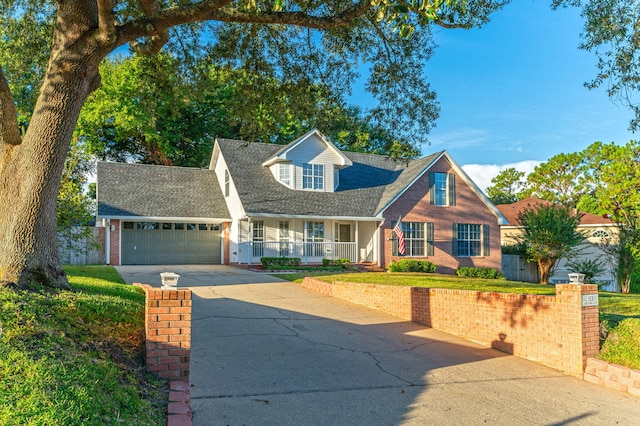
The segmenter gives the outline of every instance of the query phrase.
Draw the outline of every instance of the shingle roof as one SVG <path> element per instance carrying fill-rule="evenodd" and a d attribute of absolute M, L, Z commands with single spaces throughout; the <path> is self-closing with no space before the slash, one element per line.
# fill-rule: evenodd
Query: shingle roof
<path fill-rule="evenodd" d="M 218 138 L 217 143 L 229 169 L 230 174 L 246 212 L 250 214 L 273 214 L 327 217 L 374 217 L 431 163 L 438 157 L 439 153 L 407 163 L 378 155 L 344 152 L 342 153 L 352 161 L 352 165 L 340 170 L 339 185 L 335 192 L 302 191 L 290 189 L 277 182 L 267 167 L 262 166 L 263 162 L 283 148 L 278 145 L 244 142 Z"/>
<path fill-rule="evenodd" d="M 500 212 L 504 215 L 512 226 L 521 226 L 518 215 L 528 207 L 534 208 L 540 205 L 549 205 L 554 204 L 549 201 L 533 197 L 529 197 L 511 204 L 502 204 L 496 206 Z M 584 212 L 581 212 L 582 216 L 580 223 L 582 225 L 611 225 L 615 223 L 612 219 Z"/>
<path fill-rule="evenodd" d="M 98 216 L 107 217 L 127 216 L 136 217 L 200 218 L 230 218 L 228 210 L 214 171 L 191 168 L 104 162 L 99 162 L 97 166 L 97 176 Z"/>

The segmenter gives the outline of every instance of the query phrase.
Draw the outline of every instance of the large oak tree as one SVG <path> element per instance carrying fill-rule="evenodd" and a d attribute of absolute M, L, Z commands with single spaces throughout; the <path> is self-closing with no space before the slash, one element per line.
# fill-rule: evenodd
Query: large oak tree
<path fill-rule="evenodd" d="M 209 37 L 215 41 L 210 52 L 212 60 L 222 64 L 240 62 L 260 69 L 274 67 L 283 75 L 306 77 L 310 83 L 323 81 L 348 88 L 356 76 L 355 67 L 364 61 L 371 67 L 367 88 L 378 101 L 374 114 L 379 121 L 389 120 L 395 126 L 417 134 L 427 132 L 435 115 L 431 101 L 435 98 L 422 74 L 422 63 L 430 51 L 430 28 L 434 23 L 443 27 L 472 27 L 486 22 L 490 13 L 505 2 L 489 0 L 419 0 L 326 0 L 292 1 L 278 0 L 128 1 L 118 3 L 112 0 L 60 0 L 54 4 L 41 0 L 3 0 L 0 4 L 1 51 L 0 76 L 0 283 L 27 286 L 32 283 L 65 288 L 69 285 L 59 263 L 56 236 L 56 197 L 72 134 L 81 109 L 87 98 L 100 84 L 99 66 L 103 58 L 127 43 L 133 52 L 149 55 L 159 52 L 170 40 L 173 30 L 188 51 L 190 31 L 207 30 Z M 49 48 L 35 55 L 28 45 L 41 39 L 49 42 Z M 35 100 L 27 114 L 15 104 L 20 97 Z M 30 72 L 42 80 L 17 78 Z M 38 58 L 48 58 L 45 66 Z"/>

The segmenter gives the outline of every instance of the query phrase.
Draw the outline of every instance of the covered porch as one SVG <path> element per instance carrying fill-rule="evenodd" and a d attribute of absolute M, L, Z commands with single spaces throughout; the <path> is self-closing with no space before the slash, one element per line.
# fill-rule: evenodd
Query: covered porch
<path fill-rule="evenodd" d="M 316 218 L 294 217 L 270 217 L 252 216 L 239 221 L 235 227 L 237 231 L 236 247 L 231 247 L 233 261 L 235 252 L 235 262 L 241 264 L 261 264 L 261 257 L 278 257 L 299 258 L 302 264 L 320 264 L 325 259 L 338 259 L 347 258 L 352 263 L 377 262 L 379 249 L 378 244 L 378 226 L 382 220 L 373 218 Z"/>

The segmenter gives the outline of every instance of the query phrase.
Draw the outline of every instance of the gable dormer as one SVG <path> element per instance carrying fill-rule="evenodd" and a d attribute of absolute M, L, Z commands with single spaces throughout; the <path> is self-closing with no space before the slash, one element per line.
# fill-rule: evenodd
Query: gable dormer
<path fill-rule="evenodd" d="M 339 169 L 353 165 L 351 161 L 336 147 L 323 136 L 318 130 L 314 129 L 281 149 L 263 163 L 263 167 L 268 167 L 276 180 L 286 187 L 297 190 L 328 192 L 333 192 L 338 185 Z"/>

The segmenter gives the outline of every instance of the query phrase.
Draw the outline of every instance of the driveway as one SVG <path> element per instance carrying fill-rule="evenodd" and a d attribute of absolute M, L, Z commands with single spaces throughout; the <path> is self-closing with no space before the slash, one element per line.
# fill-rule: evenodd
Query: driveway
<path fill-rule="evenodd" d="M 375 311 L 307 291 L 292 283 L 279 280 L 268 275 L 224 267 L 172 267 L 168 269 L 181 275 L 179 286 L 189 285 L 193 291 L 191 377 L 191 401 L 194 425 L 459 425 L 636 425 L 640 424 L 640 399 L 566 376 L 555 370 Z M 159 285 L 161 267 L 118 267 L 125 280 Z"/>

